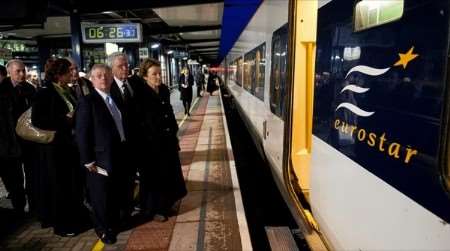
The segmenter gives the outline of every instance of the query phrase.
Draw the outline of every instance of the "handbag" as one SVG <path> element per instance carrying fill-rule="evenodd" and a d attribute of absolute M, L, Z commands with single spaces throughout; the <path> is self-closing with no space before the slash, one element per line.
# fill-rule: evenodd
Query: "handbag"
<path fill-rule="evenodd" d="M 32 109 L 31 107 L 23 113 L 19 118 L 16 127 L 16 131 L 17 135 L 21 137 L 22 139 L 37 143 L 46 144 L 51 143 L 54 139 L 56 131 L 45 130 L 37 128 L 33 126 L 31 120 Z"/>

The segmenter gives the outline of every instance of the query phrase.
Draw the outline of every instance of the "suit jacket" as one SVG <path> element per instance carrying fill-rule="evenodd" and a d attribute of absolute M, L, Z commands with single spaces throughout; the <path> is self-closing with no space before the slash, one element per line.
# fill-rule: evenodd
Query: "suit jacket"
<path fill-rule="evenodd" d="M 85 96 L 94 91 L 94 89 L 93 85 L 90 80 L 86 79 L 87 78 L 80 77 L 72 88 L 73 92 L 77 99 L 78 99 L 83 96 Z"/>
<path fill-rule="evenodd" d="M 76 139 L 80 154 L 80 161 L 83 166 L 87 164 L 95 161 L 97 166 L 106 169 L 110 173 L 120 170 L 121 160 L 122 162 L 121 144 L 121 140 L 119 132 L 115 125 L 114 120 L 103 99 L 97 91 L 95 91 L 90 94 L 81 98 L 77 107 L 75 118 L 76 124 L 75 129 Z"/>
<path fill-rule="evenodd" d="M 15 133 L 15 129 L 17 122 L 17 120 L 23 112 L 27 110 L 31 105 L 33 101 L 36 92 L 33 86 L 26 82 L 21 83 L 21 86 L 15 89 L 9 77 L 3 80 L 0 84 L 0 157 L 19 157 L 21 153 L 20 144 L 20 140 Z"/>
<path fill-rule="evenodd" d="M 142 83 L 135 78 L 128 78 L 128 83 L 133 91 L 133 95 L 130 99 L 125 102 L 123 98 L 122 93 L 118 85 L 115 80 L 113 81 L 110 92 L 111 96 L 118 107 L 121 111 L 124 123 L 124 128 L 125 134 L 127 138 L 131 143 L 135 142 L 139 135 L 137 134 L 138 126 L 138 117 L 137 113 L 138 109 L 137 104 L 137 96 L 144 83 Z"/>
<path fill-rule="evenodd" d="M 186 79 L 186 76 L 183 74 L 181 74 L 179 79 L 179 83 L 180 99 L 183 100 L 191 101 L 192 99 L 193 92 L 192 87 L 194 83 L 194 79 L 192 75 L 190 73 Z M 186 88 L 181 85 L 183 84 L 187 84 L 187 86 Z"/>

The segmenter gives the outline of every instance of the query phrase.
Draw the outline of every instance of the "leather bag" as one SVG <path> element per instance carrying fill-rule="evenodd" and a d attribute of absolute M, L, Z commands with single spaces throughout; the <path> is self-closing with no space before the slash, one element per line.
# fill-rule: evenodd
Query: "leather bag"
<path fill-rule="evenodd" d="M 56 131 L 45 130 L 37 128 L 33 126 L 31 120 L 32 108 L 30 108 L 22 114 L 19 118 L 16 127 L 16 132 L 18 136 L 25 140 L 37 143 L 46 144 L 51 143 L 54 139 Z"/>

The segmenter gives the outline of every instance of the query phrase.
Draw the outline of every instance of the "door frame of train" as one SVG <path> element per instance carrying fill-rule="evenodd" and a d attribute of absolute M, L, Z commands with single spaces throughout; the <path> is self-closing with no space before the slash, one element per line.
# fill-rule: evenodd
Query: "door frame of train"
<path fill-rule="evenodd" d="M 284 182 L 297 210 L 296 214 L 302 216 L 297 221 L 306 240 L 312 250 L 324 250 L 329 249 L 329 245 L 321 234 L 318 226 L 311 213 L 309 205 L 309 190 L 310 168 L 312 133 L 312 124 L 314 91 L 314 72 L 318 5 L 318 1 L 305 1 L 289 0 L 289 9 L 288 67 L 287 82 L 287 109 L 285 121 L 285 147 L 283 162 L 283 174 Z"/>

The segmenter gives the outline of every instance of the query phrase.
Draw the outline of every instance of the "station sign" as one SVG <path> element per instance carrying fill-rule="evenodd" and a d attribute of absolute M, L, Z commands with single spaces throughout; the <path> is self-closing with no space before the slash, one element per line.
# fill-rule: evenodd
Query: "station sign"
<path fill-rule="evenodd" d="M 81 23 L 82 38 L 84 43 L 137 43 L 142 42 L 142 29 L 141 24 L 137 23 L 128 23 L 106 24 L 93 24 Z"/>
<path fill-rule="evenodd" d="M 149 52 L 148 48 L 139 48 L 139 58 L 141 59 L 145 59 L 149 57 Z"/>

